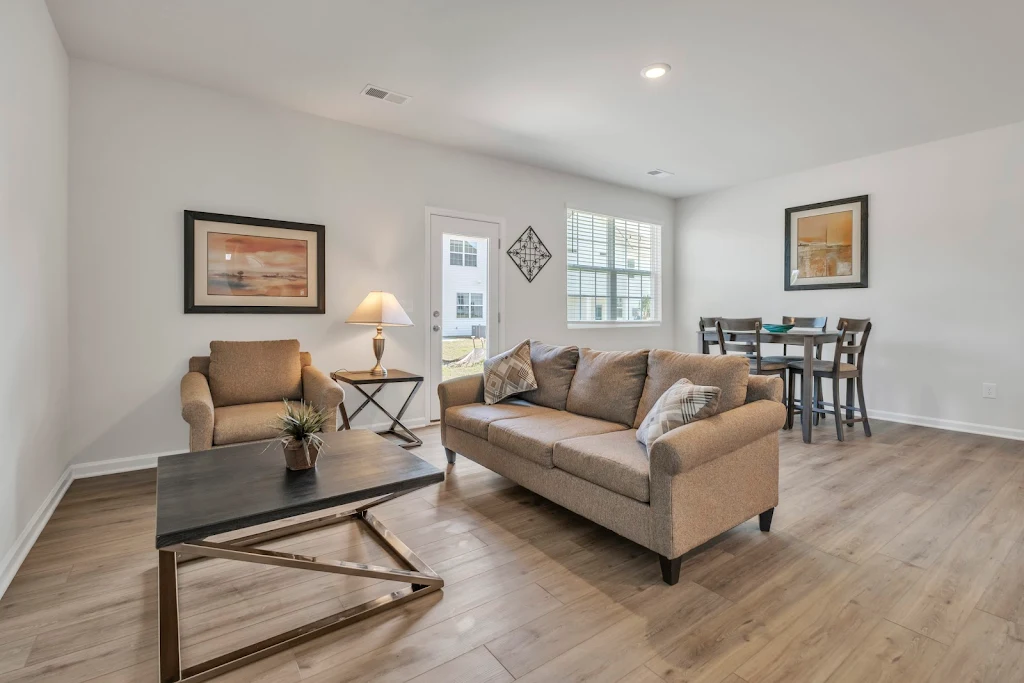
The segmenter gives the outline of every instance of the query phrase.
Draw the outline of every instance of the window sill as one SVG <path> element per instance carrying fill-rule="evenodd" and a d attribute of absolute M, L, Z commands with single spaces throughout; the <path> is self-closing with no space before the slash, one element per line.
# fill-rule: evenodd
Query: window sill
<path fill-rule="evenodd" d="M 603 328 L 607 329 L 630 328 L 661 327 L 661 321 L 608 321 L 604 322 L 594 321 L 588 321 L 584 322 L 567 322 L 567 329 L 598 329 Z"/>

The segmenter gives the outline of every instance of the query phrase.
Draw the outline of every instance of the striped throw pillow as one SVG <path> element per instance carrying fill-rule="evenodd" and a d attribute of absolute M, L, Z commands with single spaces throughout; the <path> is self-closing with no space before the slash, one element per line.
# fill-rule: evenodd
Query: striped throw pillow
<path fill-rule="evenodd" d="M 712 416 L 716 413 L 721 395 L 720 387 L 699 386 L 695 385 L 687 379 L 683 378 L 676 382 L 658 399 L 637 430 L 637 439 L 647 447 L 648 455 L 656 439 L 671 430 L 689 423 Z"/>

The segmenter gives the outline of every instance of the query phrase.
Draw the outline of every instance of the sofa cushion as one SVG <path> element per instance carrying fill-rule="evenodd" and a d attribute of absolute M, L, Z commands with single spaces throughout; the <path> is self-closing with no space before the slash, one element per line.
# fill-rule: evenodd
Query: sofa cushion
<path fill-rule="evenodd" d="M 635 430 L 630 429 L 622 431 L 559 441 L 554 445 L 553 462 L 555 467 L 605 488 L 645 503 L 650 501 L 649 461 L 644 446 L 637 441 Z"/>
<path fill-rule="evenodd" d="M 278 402 L 283 399 L 298 400 L 302 398 L 301 363 L 298 340 L 248 342 L 212 341 L 210 347 L 209 380 L 214 407 L 267 402 Z"/>
<path fill-rule="evenodd" d="M 278 416 L 284 414 L 284 404 L 280 401 L 266 402 L 219 407 L 214 409 L 214 445 L 223 445 L 274 438 L 279 435 Z"/>
<path fill-rule="evenodd" d="M 516 347 L 485 360 L 483 365 L 484 397 L 486 404 L 493 404 L 524 391 L 538 387 L 533 373 L 528 340 L 523 340 Z"/>
<path fill-rule="evenodd" d="M 500 420 L 490 423 L 488 431 L 488 441 L 492 444 L 524 458 L 549 468 L 553 467 L 553 448 L 555 443 L 567 439 L 624 430 L 623 425 L 587 417 L 563 411 L 551 411 L 519 418 Z"/>
<path fill-rule="evenodd" d="M 445 421 L 446 425 L 462 430 L 483 439 L 488 439 L 488 427 L 494 421 L 528 416 L 554 411 L 550 408 L 535 405 L 520 399 L 510 399 L 499 403 L 491 405 L 476 403 L 449 407 L 445 413 Z"/>
<path fill-rule="evenodd" d="M 565 411 L 567 398 L 579 357 L 579 349 L 575 346 L 556 346 L 532 341 L 530 347 L 531 362 L 538 389 L 524 392 L 520 396 L 524 399 L 538 405 Z"/>
<path fill-rule="evenodd" d="M 649 355 L 646 381 L 633 426 L 638 427 L 656 402 L 666 390 L 683 377 L 698 385 L 719 387 L 722 392 L 717 412 L 721 413 L 738 407 L 744 404 L 750 368 L 748 360 L 743 356 L 734 356 L 681 353 L 667 350 L 652 350 Z"/>
<path fill-rule="evenodd" d="M 618 423 L 628 427 L 633 425 L 647 375 L 648 351 L 604 352 L 585 348 L 580 350 L 580 357 L 567 399 L 566 409 L 572 413 Z"/>

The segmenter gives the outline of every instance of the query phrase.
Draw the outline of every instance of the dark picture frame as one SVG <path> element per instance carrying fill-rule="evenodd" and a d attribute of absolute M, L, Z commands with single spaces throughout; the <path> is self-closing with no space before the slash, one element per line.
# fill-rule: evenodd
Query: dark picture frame
<path fill-rule="evenodd" d="M 785 291 L 857 288 L 868 288 L 868 260 L 869 195 L 857 196 L 789 208 L 785 209 L 785 218 L 784 287 Z M 813 283 L 814 277 L 798 278 L 793 261 L 794 241 L 797 230 L 797 223 L 794 219 L 794 214 L 834 207 L 841 207 L 847 205 L 859 209 L 859 220 L 853 220 L 851 240 L 851 258 L 859 267 L 855 274 L 822 279 L 837 279 L 848 276 L 848 281 Z M 852 252 L 854 246 L 858 246 L 859 255 Z"/>
<path fill-rule="evenodd" d="M 186 210 L 184 214 L 184 313 L 189 314 L 325 314 L 325 274 L 326 270 L 325 225 Z M 316 236 L 316 279 L 317 287 L 315 305 L 261 305 L 248 302 L 258 299 L 254 296 L 237 296 L 238 303 L 214 305 L 196 303 L 196 221 L 228 224 L 238 231 L 238 225 L 292 231 L 313 232 Z M 204 262 L 198 265 L 205 270 L 208 265 Z"/>

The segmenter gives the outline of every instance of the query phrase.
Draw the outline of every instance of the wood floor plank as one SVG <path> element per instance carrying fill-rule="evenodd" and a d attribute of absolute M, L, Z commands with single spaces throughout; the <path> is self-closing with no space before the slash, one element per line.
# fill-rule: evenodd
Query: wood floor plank
<path fill-rule="evenodd" d="M 974 610 L 966 621 L 965 625 L 936 669 L 932 681 L 969 681 L 973 683 L 1005 683 L 1024 680 L 1024 633 L 1016 624 L 979 610 Z"/>
<path fill-rule="evenodd" d="M 932 672 L 945 653 L 945 647 L 934 640 L 883 619 L 868 636 L 828 679 L 826 683 L 924 683 L 929 680 Z"/>
<path fill-rule="evenodd" d="M 920 567 L 929 568 L 941 553 L 991 500 L 1017 468 L 1016 463 L 1003 459 L 991 459 L 980 464 L 957 483 L 929 509 L 908 525 L 881 549 L 882 553 Z"/>
<path fill-rule="evenodd" d="M 946 644 L 950 644 L 996 576 L 1013 546 L 1024 534 L 1024 482 L 1014 479 L 1004 485 L 990 503 L 945 550 L 888 615 L 890 620 Z"/>
<path fill-rule="evenodd" d="M 510 683 L 514 678 L 485 647 L 481 646 L 443 664 L 414 678 L 410 679 L 409 683 Z"/>

